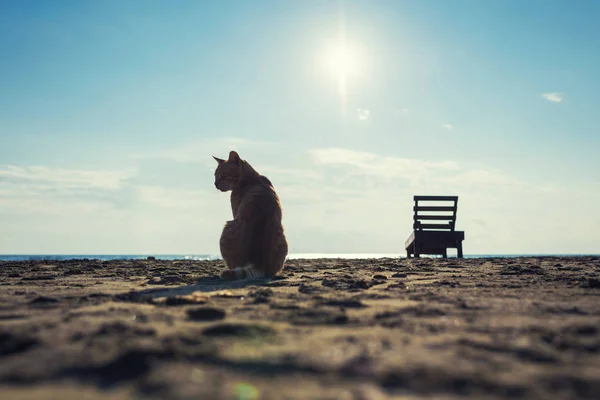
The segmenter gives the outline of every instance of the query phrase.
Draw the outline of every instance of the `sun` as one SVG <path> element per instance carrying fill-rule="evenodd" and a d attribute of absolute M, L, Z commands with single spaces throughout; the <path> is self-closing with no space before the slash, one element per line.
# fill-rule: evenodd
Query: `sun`
<path fill-rule="evenodd" d="M 333 73 L 336 78 L 341 79 L 345 79 L 356 74 L 358 69 L 358 62 L 356 54 L 345 42 L 336 47 L 331 50 L 327 58 L 328 69 Z"/>
<path fill-rule="evenodd" d="M 350 87 L 355 84 L 364 71 L 361 71 L 362 67 L 361 59 L 364 54 L 360 54 L 361 47 L 355 45 L 360 44 L 352 40 L 356 37 L 347 32 L 346 17 L 342 1 L 336 29 L 334 34 L 327 41 L 324 47 L 321 48 L 323 52 L 321 60 L 324 64 L 324 69 L 327 74 L 329 79 L 333 79 L 336 84 L 340 100 L 341 114 L 346 117 L 349 97 L 348 92 Z"/>
<path fill-rule="evenodd" d="M 347 106 L 348 88 L 351 80 L 356 79 L 360 72 L 360 60 L 357 51 L 347 43 L 344 37 L 325 51 L 324 57 L 325 67 L 331 77 L 336 81 L 341 105 L 341 114 L 346 116 Z"/>

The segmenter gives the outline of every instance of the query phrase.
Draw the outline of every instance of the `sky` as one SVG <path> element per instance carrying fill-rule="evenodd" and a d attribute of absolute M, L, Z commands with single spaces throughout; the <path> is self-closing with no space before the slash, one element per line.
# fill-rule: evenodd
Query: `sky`
<path fill-rule="evenodd" d="M 224 223 L 232 218 L 228 195 L 214 189 L 214 156 L 225 158 L 232 149 L 272 181 L 281 200 L 290 253 L 404 253 L 404 243 L 412 230 L 413 195 L 459 195 L 456 229 L 465 230 L 464 254 L 600 254 L 600 78 L 600 1 L 515 0 L 491 1 L 469 0 L 241 1 L 69 0 L 54 1 L 0 0 L 0 254 L 219 254 L 218 240 Z"/>

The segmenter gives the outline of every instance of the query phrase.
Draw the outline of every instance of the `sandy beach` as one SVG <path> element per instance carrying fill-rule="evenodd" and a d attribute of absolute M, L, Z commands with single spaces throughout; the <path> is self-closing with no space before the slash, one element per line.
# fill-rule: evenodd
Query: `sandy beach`
<path fill-rule="evenodd" d="M 457 259 L 289 260 L 282 274 L 274 280 L 226 283 L 217 278 L 223 264 L 219 261 L 92 260 L 0 262 L 0 399 L 376 399 L 463 398 L 600 399 L 600 257 L 541 257 L 537 258 Z"/>

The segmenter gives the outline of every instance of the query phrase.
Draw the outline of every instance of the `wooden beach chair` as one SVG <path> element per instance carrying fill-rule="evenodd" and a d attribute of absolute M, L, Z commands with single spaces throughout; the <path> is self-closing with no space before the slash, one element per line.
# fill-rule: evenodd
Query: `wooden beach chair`
<path fill-rule="evenodd" d="M 408 258 L 412 256 L 418 257 L 422 254 L 433 255 L 440 255 L 446 259 L 448 248 L 457 248 L 457 258 L 463 258 L 462 242 L 465 237 L 464 232 L 455 230 L 458 196 L 414 196 L 414 200 L 413 231 L 405 243 L 405 246 Z M 424 205 L 428 203 L 436 205 Z"/>

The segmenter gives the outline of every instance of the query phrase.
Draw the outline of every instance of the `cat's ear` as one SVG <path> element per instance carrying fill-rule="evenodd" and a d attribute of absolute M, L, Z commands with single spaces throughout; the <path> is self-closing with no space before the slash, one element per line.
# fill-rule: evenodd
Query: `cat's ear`
<path fill-rule="evenodd" d="M 228 162 L 232 162 L 236 164 L 239 164 L 241 160 L 237 152 L 233 151 L 230 151 L 229 156 Z"/>
<path fill-rule="evenodd" d="M 214 156 L 212 157 L 217 161 L 219 165 L 225 162 L 225 160 L 218 158 Z"/>

